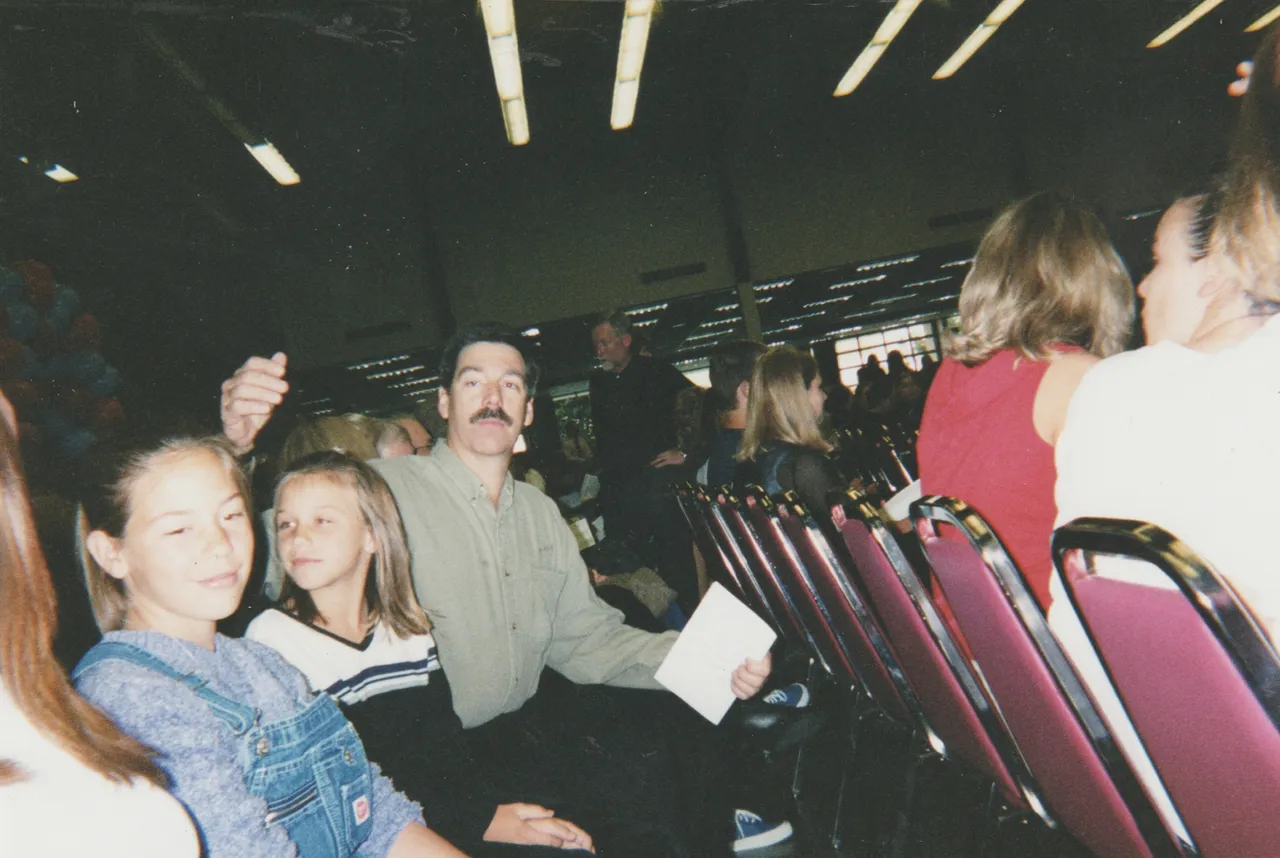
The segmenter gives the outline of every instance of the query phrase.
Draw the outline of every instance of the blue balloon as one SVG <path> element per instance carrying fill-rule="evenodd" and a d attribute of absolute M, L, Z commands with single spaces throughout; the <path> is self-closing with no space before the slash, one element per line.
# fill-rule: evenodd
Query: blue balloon
<path fill-rule="evenodd" d="M 70 376 L 69 360 L 70 356 L 65 354 L 59 353 L 50 358 L 44 365 L 40 367 L 40 373 L 38 377 L 45 380 L 56 380 L 66 378 Z"/>
<path fill-rule="evenodd" d="M 24 345 L 24 363 L 22 372 L 20 378 L 27 380 L 39 380 L 42 376 L 43 368 L 38 357 L 30 347 Z"/>
<path fill-rule="evenodd" d="M 100 376 L 87 384 L 88 390 L 96 396 L 103 397 L 113 395 L 118 388 L 121 380 L 120 372 L 114 367 L 108 365 Z"/>
<path fill-rule="evenodd" d="M 13 338 L 23 342 L 32 338 L 37 333 L 39 322 L 39 315 L 35 308 L 23 301 L 19 301 L 9 305 L 10 323 L 10 333 Z"/>
<path fill-rule="evenodd" d="M 78 428 L 71 431 L 59 439 L 61 449 L 66 456 L 73 458 L 77 458 L 85 454 L 97 441 L 96 434 L 86 429 Z"/>
<path fill-rule="evenodd" d="M 55 334 L 61 335 L 65 333 L 69 327 L 72 320 L 80 310 L 80 299 L 74 289 L 57 283 L 55 290 L 53 300 L 48 312 L 47 317 Z"/>
<path fill-rule="evenodd" d="M 21 291 L 25 284 L 25 280 L 23 276 L 17 272 L 5 266 L 0 266 L 0 289 L 16 286 Z"/>
<path fill-rule="evenodd" d="M 78 382 L 88 385 L 103 375 L 107 367 L 105 360 L 99 352 L 83 351 L 70 355 L 68 361 L 69 375 Z"/>
<path fill-rule="evenodd" d="M 47 432 L 60 442 L 64 438 L 75 429 L 75 425 L 67 415 L 56 409 L 51 408 L 42 411 L 42 423 Z"/>

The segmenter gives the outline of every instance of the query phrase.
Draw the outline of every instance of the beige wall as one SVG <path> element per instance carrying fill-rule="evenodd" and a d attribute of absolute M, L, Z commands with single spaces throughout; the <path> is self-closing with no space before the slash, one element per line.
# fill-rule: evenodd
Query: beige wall
<path fill-rule="evenodd" d="M 718 128 L 688 134 L 692 144 L 675 153 L 667 139 L 646 136 L 643 109 L 636 130 L 617 135 L 592 127 L 516 150 L 502 144 L 498 128 L 481 151 L 468 150 L 446 134 L 426 178 L 431 225 L 415 222 L 366 241 L 363 253 L 321 246 L 314 260 L 295 256 L 284 319 L 298 354 L 327 361 L 437 344 L 440 334 L 436 310 L 424 300 L 424 236 L 434 227 L 448 297 L 457 323 L 493 318 L 522 325 L 723 288 L 735 280 L 721 198 L 723 158 L 745 241 L 751 278 L 757 281 L 974 238 L 986 227 L 981 221 L 931 229 L 929 218 L 976 209 L 996 210 L 1027 190 L 1059 187 L 1116 212 L 1167 202 L 1209 170 L 1224 148 L 1235 105 L 1213 88 L 1197 98 L 1157 96 L 1153 80 L 1147 90 L 1119 85 L 1103 93 L 1074 93 L 1047 73 L 997 98 L 961 81 L 930 89 L 911 102 L 885 96 L 763 105 L 740 113 L 747 123 L 757 113 L 778 117 L 771 127 L 729 128 L 720 147 Z M 376 340 L 344 343 L 331 332 L 373 325 L 407 315 L 412 331 Z M 643 285 L 641 272 L 703 262 L 705 273 Z M 388 297 L 373 306 L 364 299 L 369 282 L 381 282 Z M 465 122 L 494 122 L 484 103 Z M 388 261 L 380 274 L 370 263 L 371 254 Z"/>

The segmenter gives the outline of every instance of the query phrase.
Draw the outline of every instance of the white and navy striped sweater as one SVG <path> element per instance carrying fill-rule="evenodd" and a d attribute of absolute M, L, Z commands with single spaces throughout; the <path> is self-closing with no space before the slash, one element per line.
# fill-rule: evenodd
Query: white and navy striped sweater
<path fill-rule="evenodd" d="M 355 644 L 316 626 L 310 625 L 278 609 L 269 609 L 259 616 L 249 626 L 246 637 L 272 647 L 303 673 L 314 691 L 325 691 L 346 708 L 379 695 L 428 684 L 432 673 L 441 669 L 434 638 L 428 633 L 404 639 L 398 637 L 384 624 L 377 625 L 360 644 Z"/>

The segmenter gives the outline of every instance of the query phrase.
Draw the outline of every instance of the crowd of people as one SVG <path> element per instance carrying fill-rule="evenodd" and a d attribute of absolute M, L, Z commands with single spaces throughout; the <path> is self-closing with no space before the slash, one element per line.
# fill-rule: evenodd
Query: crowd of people
<path fill-rule="evenodd" d="M 1054 574 L 1048 547 L 1053 527 L 1084 514 L 1151 521 L 1181 537 L 1224 575 L 1275 639 L 1280 633 L 1280 585 L 1267 571 L 1265 529 L 1243 520 L 1278 481 L 1269 435 L 1280 423 L 1280 179 L 1280 39 L 1272 28 L 1256 58 L 1226 174 L 1169 207 L 1156 230 L 1153 269 L 1135 290 L 1099 219 L 1073 198 L 1046 191 L 1012 204 L 987 229 L 960 294 L 960 325 L 941 359 L 912 369 L 898 352 L 863 366 L 854 393 L 825 378 L 811 352 L 738 340 L 715 349 L 707 392 L 643 349 L 624 313 L 602 316 L 591 335 L 600 366 L 590 382 L 593 439 L 571 422 L 554 452 L 575 474 L 598 479 L 605 541 L 584 554 L 555 499 L 512 474 L 517 441 L 533 421 L 540 368 L 526 338 L 496 323 L 465 326 L 445 346 L 434 426 L 414 417 L 329 417 L 303 422 L 270 457 L 254 447 L 290 389 L 286 356 L 251 357 L 221 388 L 221 435 L 153 437 L 142 430 L 97 451 L 81 472 L 74 542 L 98 640 L 64 667 L 55 654 L 58 612 L 50 540 L 40 540 L 23 472 L 13 409 L 0 402 L 0 846 L 6 854 L 173 856 L 544 856 L 550 848 L 623 856 L 713 856 L 778 842 L 792 831 L 759 776 L 743 773 L 724 731 L 701 721 L 653 678 L 705 589 L 705 575 L 669 486 L 676 478 L 793 492 L 816 513 L 851 484 L 887 498 L 918 472 L 918 491 L 965 499 L 991 523 L 1106 713 L 1118 708 Z M 789 679 L 769 658 L 745 661 L 724 681 L 744 701 Z M 649 616 L 606 605 L 606 587 L 625 588 Z M 1138 296 L 1146 345 L 1127 352 Z M 266 512 L 255 515 L 253 479 L 269 475 Z M 1105 573 L 1166 586 L 1122 565 Z"/>

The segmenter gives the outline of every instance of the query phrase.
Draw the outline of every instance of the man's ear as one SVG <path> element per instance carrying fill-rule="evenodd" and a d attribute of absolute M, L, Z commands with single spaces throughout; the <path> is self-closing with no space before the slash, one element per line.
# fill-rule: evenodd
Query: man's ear
<path fill-rule="evenodd" d="M 738 386 L 735 392 L 735 406 L 746 405 L 749 399 L 750 389 L 750 382 L 744 379 Z"/>
<path fill-rule="evenodd" d="M 448 420 L 449 412 L 449 393 L 448 388 L 442 385 L 439 390 L 438 394 L 437 409 L 438 413 L 443 419 Z"/>
<path fill-rule="evenodd" d="M 633 342 L 632 335 L 626 334 L 621 337 L 621 340 L 626 350 L 630 351 Z"/>
<path fill-rule="evenodd" d="M 534 417 L 534 408 L 533 401 L 531 398 L 526 404 L 525 413 L 522 427 L 527 428 L 532 424 Z"/>
<path fill-rule="evenodd" d="M 109 535 L 105 531 L 95 530 L 88 534 L 85 544 L 87 549 L 94 560 L 108 575 L 119 580 L 126 578 L 128 574 L 128 564 L 123 555 L 120 540 Z"/>

